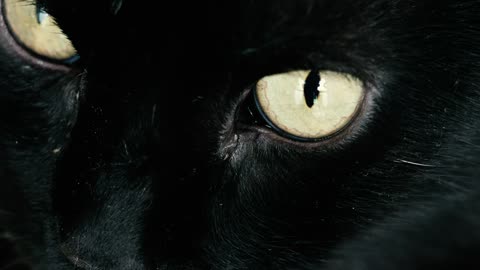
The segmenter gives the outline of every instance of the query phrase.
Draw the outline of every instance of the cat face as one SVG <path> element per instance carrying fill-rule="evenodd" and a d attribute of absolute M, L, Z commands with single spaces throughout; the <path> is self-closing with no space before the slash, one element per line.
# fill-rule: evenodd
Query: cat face
<path fill-rule="evenodd" d="M 32 245 L 48 245 L 47 253 L 58 260 L 38 259 L 55 270 L 71 263 L 82 269 L 280 269 L 313 264 L 327 258 L 331 249 L 369 224 L 376 223 L 409 197 L 445 190 L 442 184 L 424 175 L 446 159 L 442 147 L 474 116 L 465 117 L 476 95 L 472 86 L 476 80 L 476 36 L 465 32 L 465 25 L 473 25 L 480 2 L 471 0 L 462 5 L 454 1 L 414 3 L 410 1 L 261 1 L 177 3 L 169 2 L 156 6 L 140 1 L 31 1 L 38 25 L 53 16 L 64 36 L 41 36 L 52 32 L 23 27 L 22 9 L 11 8 L 22 1 L 2 0 L 3 16 L 0 22 L 0 108 L 1 144 L 7 148 L 0 158 L 9 162 L 3 169 L 25 191 L 29 200 L 41 206 L 42 233 L 48 235 Z M 33 31 L 45 31 L 36 40 L 27 34 Z"/>

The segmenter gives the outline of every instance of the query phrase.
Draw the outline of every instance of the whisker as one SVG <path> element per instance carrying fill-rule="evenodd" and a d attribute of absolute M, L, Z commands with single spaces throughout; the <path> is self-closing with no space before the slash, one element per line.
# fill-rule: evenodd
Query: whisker
<path fill-rule="evenodd" d="M 399 159 L 397 160 L 393 161 L 397 163 L 401 163 L 417 166 L 422 167 L 426 167 L 433 168 L 437 166 L 433 165 L 426 164 L 415 162 L 404 160 Z"/>

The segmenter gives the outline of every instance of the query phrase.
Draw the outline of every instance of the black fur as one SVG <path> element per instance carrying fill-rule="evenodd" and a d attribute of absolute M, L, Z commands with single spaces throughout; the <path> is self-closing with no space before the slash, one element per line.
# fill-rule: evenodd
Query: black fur
<path fill-rule="evenodd" d="M 480 249 L 480 187 L 478 181 L 480 173 L 480 93 L 480 1 L 333 0 L 198 1 L 194 3 L 159 2 L 90 0 L 44 0 L 40 2 L 53 15 L 81 54 L 80 62 L 67 66 L 36 57 L 19 46 L 0 19 L 0 269 L 9 269 L 197 269 L 466 269 L 480 264 L 475 252 Z M 351 73 L 363 81 L 372 96 L 365 115 L 354 132 L 346 132 L 324 142 L 297 142 L 283 137 L 250 117 L 247 111 L 252 84 L 264 76 L 299 69 L 331 70 Z"/>

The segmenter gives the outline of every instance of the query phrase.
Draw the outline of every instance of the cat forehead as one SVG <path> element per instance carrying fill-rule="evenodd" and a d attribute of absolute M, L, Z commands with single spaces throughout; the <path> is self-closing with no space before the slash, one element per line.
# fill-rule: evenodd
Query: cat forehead
<path fill-rule="evenodd" d="M 88 16 L 92 14 L 103 14 L 107 20 L 109 13 L 118 14 L 125 5 L 127 14 L 138 16 L 141 14 L 145 15 L 143 19 L 151 19 L 150 21 L 167 17 L 173 21 L 180 20 L 184 21 L 213 20 L 219 19 L 240 23 L 247 21 L 257 21 L 261 18 L 265 23 L 280 24 L 294 20 L 304 19 L 310 17 L 325 18 L 331 16 L 328 14 L 345 14 L 349 12 L 349 4 L 350 0 L 340 0 L 336 1 L 324 0 L 298 0 L 294 1 L 282 0 L 271 0 L 257 1 L 253 0 L 245 1 L 222 1 L 218 0 L 198 1 L 187 3 L 176 1 L 144 1 L 122 0 L 38 0 L 38 3 L 45 6 L 50 9 L 56 14 L 67 13 L 70 19 L 75 20 L 84 16 L 88 19 Z M 360 5 L 356 2 L 355 6 Z"/>
<path fill-rule="evenodd" d="M 123 28 L 127 27 L 155 35 L 171 31 L 185 31 L 179 34 L 189 34 L 188 32 L 204 32 L 206 37 L 232 36 L 237 39 L 232 42 L 243 42 L 248 39 L 253 40 L 262 40 L 262 42 L 279 42 L 297 35 L 317 37 L 328 32 L 336 31 L 347 35 L 349 31 L 356 31 L 358 25 L 363 22 L 358 17 L 370 18 L 374 17 L 364 13 L 372 8 L 362 0 L 351 5 L 350 0 L 327 1 L 323 0 L 303 0 L 289 1 L 285 0 L 243 1 L 222 1 L 218 0 L 200 1 L 186 3 L 175 1 L 161 1 L 103 0 L 39 0 L 58 20 L 59 24 L 73 25 L 77 29 L 87 29 L 98 28 L 105 24 L 111 27 L 118 25 Z M 188 27 L 177 27 L 182 24 Z"/>
<path fill-rule="evenodd" d="M 386 40 L 382 38 L 375 38 L 378 33 L 385 33 L 370 27 L 376 25 L 373 21 L 389 9 L 369 4 L 369 1 L 339 0 L 335 1 L 327 0 L 238 0 L 226 1 L 214 0 L 185 2 L 175 1 L 105 0 L 41 0 L 57 19 L 59 23 L 76 45 L 95 48 L 100 43 L 111 43 L 111 46 L 128 48 L 132 44 L 148 44 L 148 50 L 156 54 L 162 54 L 155 48 L 163 48 L 167 39 L 173 50 L 184 50 L 178 54 L 190 54 L 198 59 L 198 54 L 205 54 L 207 58 L 227 62 L 236 57 L 241 58 L 245 56 L 255 58 L 252 62 L 245 65 L 257 65 L 261 57 L 272 63 L 285 62 L 286 66 L 297 66 L 293 62 L 305 63 L 305 56 L 311 53 L 337 55 L 340 62 L 360 61 L 350 59 L 361 51 L 366 51 L 362 44 L 372 47 L 370 40 Z M 390 1 L 382 1 L 386 5 L 392 5 Z M 161 40 L 160 44 L 156 43 L 156 39 Z M 373 44 L 380 48 L 382 44 Z M 108 39 L 103 37 L 109 33 Z M 350 56 L 346 58 L 347 51 Z M 314 61 L 324 61 L 320 59 Z"/>

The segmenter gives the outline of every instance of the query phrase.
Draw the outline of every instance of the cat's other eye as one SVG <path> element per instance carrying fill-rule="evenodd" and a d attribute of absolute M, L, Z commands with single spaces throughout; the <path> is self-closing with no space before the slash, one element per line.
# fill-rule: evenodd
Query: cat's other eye
<path fill-rule="evenodd" d="M 78 58 L 77 52 L 72 43 L 55 21 L 55 19 L 33 0 L 4 0 L 3 11 L 10 30 L 18 42 L 35 54 L 48 59 L 65 63 L 74 63 Z"/>
<path fill-rule="evenodd" d="M 257 82 L 254 95 L 257 108 L 268 123 L 272 126 L 282 135 L 299 141 L 320 141 L 335 135 L 349 126 L 355 119 L 365 99 L 365 91 L 362 81 L 348 74 L 330 71 L 308 70 L 299 70 L 290 72 L 268 76 L 261 79 Z"/>

